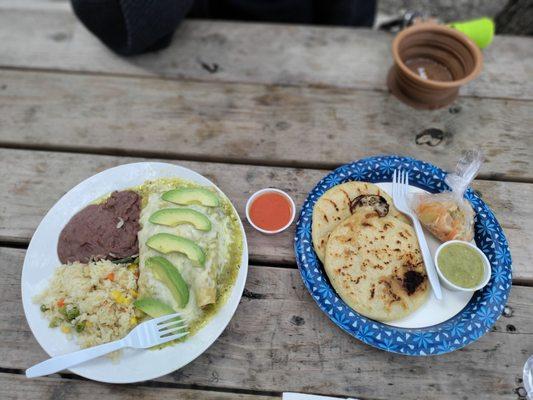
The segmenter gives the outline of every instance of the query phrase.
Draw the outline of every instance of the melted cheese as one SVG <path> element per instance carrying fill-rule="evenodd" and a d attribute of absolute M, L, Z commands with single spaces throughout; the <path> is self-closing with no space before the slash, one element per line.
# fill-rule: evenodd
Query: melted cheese
<path fill-rule="evenodd" d="M 202 306 L 216 302 L 217 297 L 218 279 L 223 267 L 230 261 L 231 220 L 221 207 L 206 207 L 199 205 L 180 206 L 161 200 L 161 194 L 169 188 L 164 187 L 164 189 L 148 195 L 146 204 L 141 213 L 140 221 L 142 228 L 138 235 L 139 242 L 140 258 L 139 297 L 154 297 L 166 303 L 176 310 L 181 311 L 189 322 L 199 319 L 202 315 Z M 156 279 L 151 270 L 145 266 L 146 259 L 157 255 L 165 257 L 169 261 L 177 268 L 189 287 L 189 301 L 184 309 L 180 309 L 166 285 Z M 157 233 L 168 233 L 184 237 L 192 240 L 203 249 L 206 254 L 206 261 L 204 267 L 195 266 L 186 256 L 180 253 L 170 253 L 164 255 L 146 246 L 146 240 Z M 192 225 L 186 224 L 170 227 L 151 223 L 147 220 L 154 212 L 165 208 L 190 208 L 203 213 L 210 219 L 212 226 L 211 231 L 205 232 L 195 229 Z"/>

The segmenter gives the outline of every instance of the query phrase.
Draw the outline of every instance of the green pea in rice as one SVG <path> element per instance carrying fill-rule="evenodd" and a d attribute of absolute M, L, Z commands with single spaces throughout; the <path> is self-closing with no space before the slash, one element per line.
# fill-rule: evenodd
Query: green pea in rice
<path fill-rule="evenodd" d="M 59 266 L 55 271 L 48 287 L 44 292 L 34 298 L 34 302 L 40 304 L 44 315 L 50 322 L 50 326 L 59 328 L 65 334 L 76 337 L 80 346 L 85 348 L 119 339 L 125 336 L 137 323 L 133 302 L 137 295 L 137 281 L 138 267 L 135 263 L 128 266 L 121 264 L 115 264 L 110 261 L 104 260 L 85 264 L 76 262 L 72 264 Z"/>

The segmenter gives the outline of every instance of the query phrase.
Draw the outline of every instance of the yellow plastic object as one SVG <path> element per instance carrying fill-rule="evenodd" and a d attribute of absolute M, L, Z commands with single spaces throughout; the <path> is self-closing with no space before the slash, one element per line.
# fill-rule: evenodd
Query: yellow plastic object
<path fill-rule="evenodd" d="M 493 20 L 487 17 L 461 22 L 453 22 L 447 25 L 463 33 L 476 43 L 482 50 L 492 43 L 493 38 L 495 30 L 495 25 Z"/>

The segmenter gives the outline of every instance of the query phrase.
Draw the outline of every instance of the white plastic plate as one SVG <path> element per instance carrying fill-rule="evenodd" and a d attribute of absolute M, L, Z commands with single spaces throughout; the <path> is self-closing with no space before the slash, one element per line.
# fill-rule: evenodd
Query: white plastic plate
<path fill-rule="evenodd" d="M 54 270 L 60 263 L 56 250 L 59 235 L 63 227 L 74 214 L 96 199 L 115 190 L 121 190 L 140 185 L 147 180 L 168 177 L 176 177 L 216 187 L 213 183 L 201 175 L 189 169 L 172 164 L 153 162 L 143 162 L 123 165 L 106 170 L 87 179 L 66 193 L 50 210 L 43 219 L 34 234 L 27 251 L 22 272 L 21 286 L 24 311 L 29 325 L 35 337 L 44 350 L 52 357 L 80 349 L 74 340 L 70 340 L 58 329 L 51 329 L 39 309 L 39 305 L 32 302 L 33 297 L 45 289 Z M 230 321 L 238 305 L 244 289 L 248 267 L 248 253 L 245 233 L 242 225 L 239 221 L 243 239 L 243 250 L 239 273 L 228 301 L 210 321 L 201 330 L 184 342 L 158 350 L 145 350 L 125 349 L 118 361 L 104 357 L 84 363 L 70 370 L 74 373 L 91 380 L 113 383 L 129 383 L 153 379 L 177 370 L 189 363 L 201 354 L 218 338 Z"/>

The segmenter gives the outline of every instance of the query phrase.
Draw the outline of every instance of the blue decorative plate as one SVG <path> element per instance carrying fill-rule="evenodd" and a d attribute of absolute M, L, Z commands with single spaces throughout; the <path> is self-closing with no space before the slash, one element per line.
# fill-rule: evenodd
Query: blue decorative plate
<path fill-rule="evenodd" d="M 471 204 L 476 213 L 475 222 L 475 243 L 487 256 L 491 264 L 492 276 L 488 284 L 481 290 L 477 291 L 464 309 L 452 318 L 442 323 L 424 328 L 398 328 L 369 319 L 359 314 L 349 307 L 336 293 L 330 284 L 322 265 L 314 251 L 311 237 L 312 213 L 315 202 L 326 191 L 335 185 L 349 181 L 388 182 L 392 181 L 392 172 L 399 167 L 410 172 L 410 184 L 430 192 L 435 193 L 449 189 L 444 180 L 446 173 L 437 167 L 411 158 L 398 156 L 379 156 L 365 159 L 339 167 L 321 180 L 309 194 L 304 204 L 297 224 L 295 242 L 295 250 L 298 267 L 305 285 L 313 298 L 330 319 L 341 328 L 354 337 L 372 346 L 391 352 L 419 356 L 443 354 L 461 348 L 483 336 L 494 324 L 501 314 L 507 301 L 512 282 L 511 257 L 506 239 L 503 231 L 489 207 L 469 188 L 464 196 Z"/>

